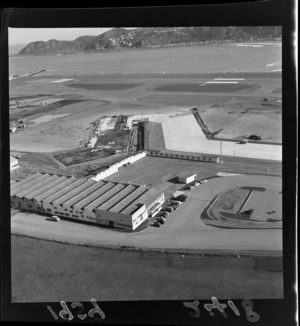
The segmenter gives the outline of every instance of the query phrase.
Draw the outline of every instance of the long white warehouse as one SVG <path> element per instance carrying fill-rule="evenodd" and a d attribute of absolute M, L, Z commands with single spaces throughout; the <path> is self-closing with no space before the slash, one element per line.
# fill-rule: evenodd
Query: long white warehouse
<path fill-rule="evenodd" d="M 112 227 L 134 230 L 152 214 L 158 210 L 165 200 L 164 194 L 155 189 L 133 184 L 120 183 L 107 181 L 95 181 L 91 179 L 78 178 L 37 173 L 32 176 L 12 185 L 11 188 L 11 205 L 18 209 L 27 210 L 79 220 Z"/>

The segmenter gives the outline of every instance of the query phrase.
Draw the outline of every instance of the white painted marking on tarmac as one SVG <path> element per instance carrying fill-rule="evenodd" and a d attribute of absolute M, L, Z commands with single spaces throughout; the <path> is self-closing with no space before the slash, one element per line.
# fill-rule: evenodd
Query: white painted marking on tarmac
<path fill-rule="evenodd" d="M 245 175 L 243 174 L 232 173 L 222 172 L 218 172 L 217 175 L 223 177 L 234 176 Z"/>
<path fill-rule="evenodd" d="M 225 80 L 223 81 L 230 80 L 228 81 L 233 80 L 231 81 L 240 80 L 245 80 L 245 78 L 225 78 L 219 77 L 221 78 L 216 78 L 213 80 Z"/>
<path fill-rule="evenodd" d="M 236 84 L 239 82 L 237 81 L 207 81 L 206 84 Z"/>
<path fill-rule="evenodd" d="M 61 83 L 73 80 L 75 79 L 60 79 L 58 80 L 52 81 L 49 83 Z"/>

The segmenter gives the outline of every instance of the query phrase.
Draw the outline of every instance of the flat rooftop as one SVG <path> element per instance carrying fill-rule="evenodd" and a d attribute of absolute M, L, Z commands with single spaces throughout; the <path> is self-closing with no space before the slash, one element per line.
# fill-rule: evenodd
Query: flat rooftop
<path fill-rule="evenodd" d="M 71 207 L 77 209 L 86 209 L 91 211 L 98 210 L 107 211 L 129 215 L 133 214 L 140 205 L 144 205 L 147 207 L 163 193 L 156 189 L 150 188 L 140 185 L 129 183 L 125 183 L 106 181 L 102 180 L 98 182 L 91 179 L 70 177 L 38 173 L 21 181 L 19 185 L 14 187 L 11 192 L 11 196 L 47 203 L 54 206 Z"/>

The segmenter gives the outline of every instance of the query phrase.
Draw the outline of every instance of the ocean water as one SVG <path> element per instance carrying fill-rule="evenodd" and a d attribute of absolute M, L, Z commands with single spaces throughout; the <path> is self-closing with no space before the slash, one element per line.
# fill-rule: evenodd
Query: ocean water
<path fill-rule="evenodd" d="M 239 46 L 243 44 L 199 45 L 136 50 L 126 50 L 102 53 L 59 55 L 35 56 L 13 56 L 9 58 L 9 74 L 20 74 L 37 69 L 46 69 L 48 75 L 60 75 L 79 74 L 83 75 L 96 74 L 131 74 L 154 73 L 201 73 L 224 72 L 268 72 L 281 69 L 282 53 L 282 42 L 271 42 L 269 43 L 259 43 L 260 47 L 250 46 Z"/>

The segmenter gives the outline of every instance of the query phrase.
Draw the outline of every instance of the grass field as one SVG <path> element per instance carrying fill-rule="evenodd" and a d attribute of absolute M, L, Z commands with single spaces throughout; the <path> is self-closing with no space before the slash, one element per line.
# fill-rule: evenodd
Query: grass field
<path fill-rule="evenodd" d="M 93 160 L 104 158 L 111 156 L 112 154 L 106 151 L 102 151 L 100 150 L 95 152 L 91 152 L 91 149 L 75 149 L 77 150 L 58 153 L 54 154 L 53 157 L 61 163 L 66 166 L 68 166 L 86 162 Z"/>
<path fill-rule="evenodd" d="M 251 220 L 269 221 L 269 219 L 274 220 L 282 220 L 282 192 L 274 189 L 268 189 L 263 193 L 256 191 L 254 191 L 244 207 L 243 206 L 243 210 L 253 209 L 253 213 L 251 216 Z"/>
<path fill-rule="evenodd" d="M 12 302 L 29 302 L 88 301 L 92 298 L 101 301 L 153 300 L 208 299 L 215 295 L 220 299 L 230 298 L 241 299 L 248 297 L 260 299 L 273 298 L 282 298 L 283 279 L 282 274 L 265 265 L 269 259 L 246 257 L 235 258 L 225 257 L 203 257 L 167 255 L 143 252 L 118 251 L 106 249 L 83 247 L 39 240 L 17 236 L 12 236 Z"/>
<path fill-rule="evenodd" d="M 165 149 L 164 138 L 163 130 L 161 124 L 162 123 L 160 123 L 149 121 L 148 125 L 147 126 L 148 129 L 147 132 L 149 138 L 148 140 L 147 149 L 163 150 Z"/>
<path fill-rule="evenodd" d="M 124 83 L 76 83 L 72 83 L 65 85 L 68 87 L 77 88 L 87 90 L 109 91 L 119 91 L 126 90 L 139 86 L 143 85 L 142 84 Z"/>
<path fill-rule="evenodd" d="M 219 194 L 217 199 L 210 208 L 210 212 L 215 216 L 219 216 L 219 211 L 223 211 L 233 213 L 237 213 L 241 207 L 247 197 L 248 193 L 249 195 L 249 190 L 236 188 L 234 189 L 230 189 L 221 194 Z"/>

